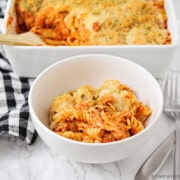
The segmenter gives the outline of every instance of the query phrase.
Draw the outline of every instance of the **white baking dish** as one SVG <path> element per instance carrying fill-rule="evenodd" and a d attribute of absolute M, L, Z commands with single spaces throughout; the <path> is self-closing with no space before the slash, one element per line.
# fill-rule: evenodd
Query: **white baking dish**
<path fill-rule="evenodd" d="M 4 45 L 5 51 L 14 70 L 17 75 L 27 77 L 35 77 L 44 69 L 48 66 L 56 62 L 68 57 L 76 55 L 85 54 L 92 54 L 96 53 L 101 54 L 109 54 L 118 56 L 126 58 L 131 60 L 141 65 L 145 68 L 157 78 L 160 78 L 165 76 L 169 67 L 173 61 L 175 53 L 179 40 L 178 29 L 174 9 L 173 5 L 173 1 L 165 0 L 165 7 L 168 19 L 168 28 L 171 34 L 172 38 L 172 44 L 168 45 L 131 45 L 109 46 L 79 46 L 75 47 L 67 46 L 58 46 L 54 47 L 48 46 L 12 46 Z M 8 0 L 7 10 L 3 27 L 3 33 L 14 33 L 15 17 L 10 26 L 6 27 L 6 21 L 9 17 L 9 16 L 14 14 L 13 9 L 14 0 Z"/>

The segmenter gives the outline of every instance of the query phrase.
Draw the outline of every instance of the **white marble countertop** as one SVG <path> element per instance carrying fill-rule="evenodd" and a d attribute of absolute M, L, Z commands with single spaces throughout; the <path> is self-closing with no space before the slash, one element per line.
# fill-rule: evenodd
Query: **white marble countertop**
<path fill-rule="evenodd" d="M 146 150 L 149 154 L 158 146 L 159 142 L 166 138 L 170 132 L 174 130 L 174 125 L 173 120 L 162 117 L 158 128 L 157 129 L 158 140 L 153 139 L 138 152 L 137 151 L 136 156 L 122 160 L 117 162 L 104 164 L 85 164 L 72 161 L 65 159 L 49 149 L 39 137 L 33 145 L 28 145 L 24 142 L 20 140 L 11 138 L 4 138 L 0 137 L 0 180 L 95 180 L 133 180 L 135 173 L 142 163 L 147 157 L 147 153 L 143 155 Z M 152 175 L 151 179 L 158 180 L 172 180 L 172 161 L 173 157 L 172 152 L 161 169 L 156 175 Z M 177 16 L 180 20 L 180 0 L 175 0 L 175 7 L 177 14 Z M 158 134 L 160 128 L 162 132 Z M 166 131 L 170 131 L 167 134 Z"/>

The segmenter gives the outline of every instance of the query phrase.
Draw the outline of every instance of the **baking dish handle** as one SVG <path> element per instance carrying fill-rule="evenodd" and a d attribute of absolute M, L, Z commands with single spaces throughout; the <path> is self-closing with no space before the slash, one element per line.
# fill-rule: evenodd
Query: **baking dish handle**
<path fill-rule="evenodd" d="M 178 19 L 177 19 L 178 33 L 178 39 L 179 37 L 177 48 L 175 54 L 174 60 L 171 66 L 171 69 L 176 71 L 180 71 L 179 67 L 180 67 L 179 55 L 180 49 L 180 20 Z"/>

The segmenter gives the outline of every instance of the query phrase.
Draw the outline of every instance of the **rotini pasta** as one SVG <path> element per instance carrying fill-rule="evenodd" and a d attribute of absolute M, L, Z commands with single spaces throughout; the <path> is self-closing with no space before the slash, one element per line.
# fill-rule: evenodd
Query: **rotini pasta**
<path fill-rule="evenodd" d="M 171 36 L 167 28 L 167 18 L 164 6 L 164 0 L 90 0 L 16 0 L 15 7 L 17 23 L 17 28 L 16 26 L 17 33 L 22 33 L 27 31 L 31 31 L 41 36 L 45 43 L 49 45 L 71 46 L 86 45 L 108 45 L 151 44 L 167 44 L 171 43 Z"/>
<path fill-rule="evenodd" d="M 152 111 L 148 105 L 144 105 L 141 101 L 138 100 L 134 92 L 130 88 L 116 80 L 106 80 L 102 86 L 96 89 L 89 85 L 79 87 L 76 91 L 70 91 L 62 95 L 55 98 L 51 104 L 49 108 L 49 119 L 50 129 L 60 135 L 71 139 L 84 142 L 95 143 L 104 143 L 109 142 L 116 141 L 127 138 L 142 131 L 145 127 L 145 122 L 150 115 L 151 115 Z"/>

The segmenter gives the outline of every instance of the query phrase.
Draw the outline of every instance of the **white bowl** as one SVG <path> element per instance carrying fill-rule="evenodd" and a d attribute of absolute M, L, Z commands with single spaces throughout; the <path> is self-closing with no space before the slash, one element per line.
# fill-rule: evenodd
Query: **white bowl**
<path fill-rule="evenodd" d="M 42 139 L 50 148 L 69 159 L 87 163 L 104 163 L 116 161 L 127 157 L 134 154 L 148 142 L 150 138 L 152 138 L 158 120 L 161 114 L 163 105 L 163 98 L 161 89 L 155 78 L 150 73 L 140 66 L 133 62 L 116 56 L 95 54 L 85 55 L 71 57 L 58 62 L 41 72 L 35 80 L 30 90 L 29 101 L 30 112 L 34 126 Z M 147 120 L 145 129 L 139 133 L 129 138 L 115 142 L 105 143 L 87 143 L 71 140 L 58 135 L 49 129 L 48 120 L 48 109 L 50 104 L 55 97 L 68 91 L 76 89 L 80 86 L 90 84 L 95 87 L 99 87 L 106 79 L 116 79 L 132 88 L 140 100 L 151 107 L 152 111 L 152 115 Z"/>
<path fill-rule="evenodd" d="M 63 46 L 53 47 L 48 46 L 44 47 L 40 47 L 34 46 L 35 47 L 19 46 L 3 46 L 6 52 L 12 66 L 17 75 L 21 76 L 30 77 L 35 77 L 43 70 L 50 65 L 58 61 L 75 55 L 88 54 L 92 54 L 97 53 L 114 55 L 122 57 L 127 58 L 141 65 L 150 72 L 157 78 L 165 77 L 166 73 L 174 58 L 174 56 L 179 39 L 178 31 L 177 27 L 175 14 L 174 12 L 173 1 L 169 0 L 165 0 L 165 7 L 168 19 L 168 28 L 172 36 L 172 44 L 168 45 L 131 45 L 109 46 L 93 46 L 61 47 Z M 14 11 L 14 0 L 8 0 L 7 12 L 5 18 L 5 22 L 3 26 L 3 33 L 15 33 L 15 28 L 16 20 Z M 9 17 L 12 21 L 8 21 Z M 7 26 L 7 21 L 9 22 Z"/>

